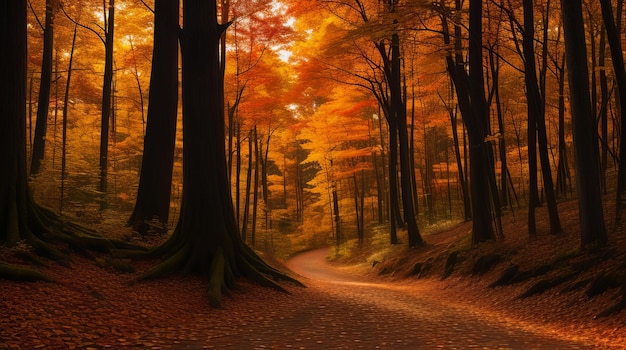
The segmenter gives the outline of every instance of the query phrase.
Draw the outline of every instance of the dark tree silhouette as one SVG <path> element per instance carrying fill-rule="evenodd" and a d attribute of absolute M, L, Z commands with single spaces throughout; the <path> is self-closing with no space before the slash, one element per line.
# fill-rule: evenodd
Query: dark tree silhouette
<path fill-rule="evenodd" d="M 618 94 L 621 120 L 620 127 L 620 134 L 623 136 L 620 145 L 619 155 L 622 160 L 626 155 L 626 142 L 623 141 L 626 134 L 626 101 L 626 69 L 624 66 L 624 61 L 621 42 L 612 10 L 611 1 L 604 0 L 600 0 L 602 11 L 603 20 L 605 24 L 607 38 L 609 43 L 614 70 L 616 82 L 618 86 Z M 619 162 L 618 168 L 618 172 L 616 204 L 616 222 L 620 220 L 623 204 L 625 199 L 624 194 L 626 191 L 626 162 Z"/>
<path fill-rule="evenodd" d="M 579 214 L 581 229 L 581 246 L 585 247 L 593 243 L 604 244 L 607 240 L 607 235 L 604 220 L 600 184 L 599 154 L 595 118 L 591 111 L 591 105 L 589 91 L 588 67 L 581 0 L 561 0 L 569 87 L 572 118 L 574 148 L 576 164 L 576 184 L 579 201 Z"/>
<path fill-rule="evenodd" d="M 40 87 L 37 108 L 37 114 L 32 156 L 30 174 L 38 174 L 40 170 L 41 162 L 43 160 L 45 151 L 45 142 L 47 130 L 47 122 L 49 105 L 52 74 L 52 58 L 54 38 L 54 16 L 57 6 L 56 0 L 46 0 L 46 11 L 43 41 L 43 51 L 41 69 Z"/>
<path fill-rule="evenodd" d="M 179 0 L 155 0 L 155 18 L 154 43 L 147 123 L 141 172 L 136 203 L 128 224 L 143 235 L 155 227 L 146 222 L 154 219 L 158 221 L 156 231 L 164 232 L 167 225 L 170 207 L 171 185 L 175 144 L 178 97 L 178 68 Z"/>
<path fill-rule="evenodd" d="M 79 249 L 89 248 L 100 250 L 123 249 L 132 247 L 122 242 L 104 239 L 94 232 L 65 221 L 49 210 L 41 207 L 35 203 L 28 188 L 26 162 L 26 67 L 27 63 L 26 0 L 0 1 L 0 76 L 3 80 L 0 86 L 0 113 L 2 120 L 0 127 L 0 162 L 4 173 L 0 180 L 0 243 L 10 246 L 24 239 L 36 254 L 52 259 L 63 265 L 69 266 L 70 257 L 44 241 L 53 241 L 67 243 L 72 247 Z M 37 272 L 0 263 L 0 276 L 20 280 L 47 279 L 43 275 Z"/>
<path fill-rule="evenodd" d="M 268 277 L 295 281 L 265 263 L 241 240 L 232 203 L 225 151 L 223 84 L 220 71 L 219 50 L 220 39 L 228 25 L 217 23 L 216 1 L 183 0 L 182 58 L 183 80 L 183 181 L 184 185 L 181 212 L 177 226 L 169 240 L 152 251 L 151 255 L 164 256 L 165 260 L 141 276 L 139 280 L 158 277 L 180 271 L 198 273 L 209 278 L 209 303 L 218 307 L 223 292 L 232 288 L 238 276 L 245 276 L 258 283 L 284 291 L 282 287 Z"/>
<path fill-rule="evenodd" d="M 529 175 L 531 183 L 529 206 L 528 228 L 531 235 L 536 234 L 535 215 L 535 209 L 539 204 L 537 190 L 537 170 L 536 157 L 537 145 L 539 150 L 544 186 L 549 214 L 550 230 L 553 235 L 562 231 L 557 206 L 549 158 L 545 122 L 545 104 L 537 77 L 534 43 L 535 38 L 534 31 L 535 20 L 532 0 L 523 0 L 524 18 L 523 42 L 524 74 L 527 94 L 528 116 L 528 141 Z"/>
<path fill-rule="evenodd" d="M 2 118 L 2 124 L 0 128 L 0 163 L 3 169 L 3 175 L 0 182 L 0 242 L 11 246 L 21 240 L 26 240 L 39 252 L 67 263 L 68 258 L 55 249 L 44 244 L 38 237 L 48 231 L 45 221 L 47 212 L 42 211 L 34 202 L 28 189 L 26 163 L 26 67 L 27 63 L 26 0 L 4 1 L 0 4 L 0 73 L 3 81 L 0 85 L 0 114 Z"/>
<path fill-rule="evenodd" d="M 460 11 L 462 6 L 461 0 L 455 0 L 456 17 L 454 29 L 455 49 L 454 53 L 450 52 L 446 57 L 446 68 L 454 84 L 461 116 L 467 128 L 470 147 L 469 153 L 470 161 L 469 173 L 470 177 L 470 192 L 472 212 L 472 242 L 476 244 L 482 242 L 493 240 L 497 237 L 492 224 L 494 212 L 499 216 L 499 198 L 495 184 L 495 177 L 491 146 L 485 139 L 489 133 L 487 105 L 484 93 L 484 83 L 482 59 L 482 2 L 478 0 L 470 0 L 469 23 L 469 75 L 466 70 L 462 52 L 461 39 Z M 445 7 L 445 3 L 441 0 L 440 7 L 442 14 L 442 32 L 445 44 L 449 45 L 451 41 L 448 25 L 448 11 Z M 496 217 L 496 223 L 500 218 Z"/>
<path fill-rule="evenodd" d="M 109 129 L 111 117 L 112 84 L 113 76 L 114 23 L 115 5 L 114 0 L 110 0 L 108 5 L 108 17 L 105 17 L 105 38 L 104 42 L 105 46 L 105 63 L 102 92 L 101 121 L 100 154 L 100 176 L 99 191 L 106 192 L 107 187 L 108 165 L 108 155 Z"/>

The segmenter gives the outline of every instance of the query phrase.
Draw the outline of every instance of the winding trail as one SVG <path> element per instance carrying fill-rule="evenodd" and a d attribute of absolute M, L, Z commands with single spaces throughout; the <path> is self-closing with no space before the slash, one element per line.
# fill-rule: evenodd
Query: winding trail
<path fill-rule="evenodd" d="M 518 323 L 499 314 L 489 313 L 478 303 L 473 307 L 466 302 L 451 299 L 451 293 L 441 294 L 441 285 L 425 278 L 416 282 L 388 282 L 351 273 L 351 269 L 327 263 L 325 258 L 329 250 L 314 250 L 295 257 L 286 263 L 308 287 L 303 288 L 287 283 L 282 284 L 291 294 L 282 293 L 242 280 L 232 297 L 224 297 L 222 309 L 209 308 L 206 295 L 206 280 L 199 276 L 175 276 L 129 286 L 128 282 L 133 276 L 100 269 L 88 259 L 76 259 L 73 270 L 52 268 L 46 270 L 58 283 L 0 281 L 0 349 L 150 349 L 230 349 L 237 350 L 260 349 L 467 349 L 473 348 L 504 349 L 597 349 L 609 346 L 582 342 L 580 335 L 553 331 L 548 328 Z M 151 266 L 151 262 L 138 263 L 137 276 Z M 611 344 L 611 348 L 620 348 L 620 344 Z"/>
<path fill-rule="evenodd" d="M 258 334 L 267 334 L 279 329 L 290 329 L 290 333 L 285 333 L 282 344 L 272 344 L 280 348 L 287 347 L 321 349 L 419 349 L 450 348 L 529 349 L 577 349 L 598 348 L 590 344 L 585 344 L 536 333 L 531 330 L 524 330 L 509 322 L 468 310 L 457 304 L 452 304 L 438 300 L 432 289 L 424 289 L 418 284 L 387 283 L 369 280 L 365 277 L 352 274 L 344 269 L 327 263 L 325 258 L 329 249 L 320 249 L 300 254 L 287 262 L 287 266 L 296 273 L 304 277 L 303 282 L 309 287 L 300 291 L 294 291 L 295 297 L 284 318 L 260 328 Z"/>

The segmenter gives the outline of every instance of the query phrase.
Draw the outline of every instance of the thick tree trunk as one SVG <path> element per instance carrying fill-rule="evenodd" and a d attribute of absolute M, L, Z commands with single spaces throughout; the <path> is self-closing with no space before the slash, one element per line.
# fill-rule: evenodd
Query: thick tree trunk
<path fill-rule="evenodd" d="M 55 7 L 52 0 L 46 0 L 46 12 L 44 33 L 43 46 L 43 56 L 41 68 L 41 74 L 36 123 L 30 171 L 31 174 L 39 174 L 41 163 L 44 157 L 45 151 L 45 142 L 47 130 L 47 124 L 50 96 L 52 73 L 52 62 L 54 38 L 54 15 Z"/>
<path fill-rule="evenodd" d="M 155 20 L 154 43 L 146 135 L 145 137 L 141 173 L 135 207 L 128 224 L 141 234 L 146 234 L 150 229 L 162 233 L 166 230 L 169 214 L 176 131 L 176 123 L 178 111 L 178 38 L 179 0 L 156 0 L 155 5 Z M 157 222 L 148 224 L 155 218 Z"/>
<path fill-rule="evenodd" d="M 184 186 L 180 217 L 177 227 L 169 240 L 152 251 L 152 255 L 163 255 L 166 260 L 144 274 L 140 279 L 152 278 L 180 271 L 196 272 L 209 279 L 209 302 L 215 306 L 219 305 L 223 291 L 232 288 L 237 276 L 246 276 L 257 282 L 281 290 L 285 290 L 261 273 L 266 273 L 278 278 L 290 279 L 267 265 L 241 240 L 232 203 L 225 151 L 223 84 L 221 77 L 219 57 L 219 41 L 227 26 L 217 24 L 216 2 L 197 0 L 183 0 L 182 62 L 183 66 L 183 180 Z"/>
<path fill-rule="evenodd" d="M 488 133 L 488 113 L 484 93 L 484 83 L 482 57 L 482 0 L 470 0 L 469 39 L 469 88 L 471 100 L 471 107 L 472 115 L 462 115 L 468 130 L 470 149 L 470 184 L 473 213 L 473 219 L 472 240 L 474 244 L 496 239 L 492 224 L 493 198 L 497 199 L 497 195 L 490 190 L 490 182 L 495 180 L 493 170 L 493 163 L 489 161 L 491 156 L 490 144 L 484 140 Z"/>
<path fill-rule="evenodd" d="M 588 70 L 581 0 L 561 0 L 568 74 L 575 154 L 576 160 L 576 183 L 579 200 L 579 213 L 581 232 L 581 246 L 585 247 L 593 243 L 605 244 L 607 240 L 606 230 L 604 220 L 600 186 L 597 136 L 594 117 L 591 113 L 591 105 L 589 91 Z"/>
<path fill-rule="evenodd" d="M 28 188 L 26 166 L 26 68 L 27 62 L 26 1 L 22 0 L 0 2 L 0 53 L 0 75 L 4 79 L 0 87 L 0 113 L 3 117 L 0 129 L 0 164 L 2 164 L 3 174 L 0 181 L 0 242 L 9 246 L 24 239 L 37 254 L 55 260 L 62 265 L 69 266 L 70 259 L 68 255 L 45 243 L 40 239 L 45 235 L 47 239 L 61 241 L 73 247 L 87 247 L 103 250 L 124 247 L 124 243 L 103 239 L 93 232 L 66 221 L 50 211 L 39 206 L 35 203 Z M 11 275 L 15 270 L 2 267 L 0 275 Z M 29 272 L 27 277 L 41 278 L 42 275 Z M 72 231 L 80 231 L 89 235 L 79 236 Z"/>
<path fill-rule="evenodd" d="M 27 185 L 26 162 L 26 141 L 25 137 L 26 119 L 26 66 L 27 62 L 26 23 L 26 0 L 17 0 L 15 1 L 5 1 L 0 4 L 0 57 L 0 74 L 3 78 L 0 88 L 0 106 L 2 118 L 2 127 L 0 127 L 0 163 L 3 169 L 3 175 L 0 184 L 0 240 L 12 245 L 22 239 L 29 237 L 32 233 L 31 229 L 27 224 L 27 212 L 30 201 Z"/>

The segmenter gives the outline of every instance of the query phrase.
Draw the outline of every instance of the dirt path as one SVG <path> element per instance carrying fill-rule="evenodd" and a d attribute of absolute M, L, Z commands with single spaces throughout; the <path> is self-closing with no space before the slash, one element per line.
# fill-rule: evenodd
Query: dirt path
<path fill-rule="evenodd" d="M 282 293 L 243 281 L 233 297 L 224 299 L 222 309 L 209 308 L 206 292 L 206 281 L 194 276 L 173 277 L 129 286 L 128 281 L 154 264 L 149 262 L 140 263 L 135 274 L 121 274 L 98 268 L 89 260 L 77 257 L 72 270 L 55 266 L 44 271 L 59 283 L 22 283 L 0 280 L 0 349 L 242 349 L 433 349 L 437 348 L 544 349 L 608 348 L 579 342 L 545 334 L 539 334 L 502 317 L 488 316 L 439 296 L 440 291 L 431 283 L 383 283 L 350 273 L 348 269 L 327 264 L 323 249 L 299 255 L 288 262 L 288 266 L 300 275 L 307 288 L 284 284 L 291 294 Z"/>
<path fill-rule="evenodd" d="M 459 303 L 450 303 L 445 300 L 439 300 L 434 289 L 419 284 L 385 283 L 368 280 L 353 274 L 345 268 L 334 266 L 324 261 L 328 251 L 323 249 L 300 254 L 287 263 L 288 267 L 305 278 L 304 282 L 310 285 L 308 292 L 318 297 L 317 305 L 313 300 L 303 300 L 298 307 L 295 318 L 302 328 L 293 327 L 300 332 L 308 332 L 313 335 L 312 339 L 326 343 L 331 348 L 383 348 L 406 349 L 461 348 L 559 349 L 598 348 L 591 344 L 557 338 L 522 329 L 504 319 L 499 319 L 464 309 Z"/>

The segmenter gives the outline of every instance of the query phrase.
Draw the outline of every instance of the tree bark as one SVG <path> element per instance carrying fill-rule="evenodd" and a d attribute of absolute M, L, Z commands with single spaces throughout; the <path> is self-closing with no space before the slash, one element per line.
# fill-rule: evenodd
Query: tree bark
<path fill-rule="evenodd" d="M 606 230 L 604 220 L 600 186 L 597 136 L 594 117 L 591 113 L 591 105 L 589 91 L 588 68 L 581 0 L 561 0 L 568 74 L 573 131 L 574 147 L 576 162 L 576 185 L 579 198 L 579 213 L 581 233 L 581 246 L 585 247 L 594 244 L 605 244 L 607 240 Z"/>
<path fill-rule="evenodd" d="M 99 191 L 106 192 L 107 188 L 109 131 L 111 112 L 112 86 L 113 71 L 114 27 L 115 1 L 109 0 L 108 15 L 105 21 L 105 64 L 102 93 L 100 151 L 100 176 Z"/>
<path fill-rule="evenodd" d="M 54 17 L 56 4 L 53 3 L 54 0 L 46 0 L 46 12 L 43 45 L 43 55 L 41 69 L 41 74 L 36 123 L 30 171 L 31 175 L 39 173 L 41 165 L 45 152 L 45 142 L 47 130 L 47 124 L 50 96 L 52 73 L 52 61 L 54 41 Z"/>
<path fill-rule="evenodd" d="M 609 43 L 618 90 L 619 101 L 621 121 L 620 130 L 620 135 L 622 135 L 622 140 L 620 143 L 619 155 L 620 159 L 626 157 L 626 142 L 624 142 L 626 131 L 626 69 L 624 66 L 623 54 L 620 40 L 612 10 L 611 0 L 601 0 L 602 14 L 606 29 L 607 38 Z M 616 206 L 616 222 L 620 219 L 626 188 L 626 162 L 620 161 L 618 169 L 618 176 Z"/>
<path fill-rule="evenodd" d="M 408 242 L 410 248 L 416 247 L 424 244 L 423 240 L 420 234 L 416 221 L 412 192 L 411 173 L 409 156 L 406 108 L 402 95 L 401 83 L 400 50 L 400 42 L 398 33 L 393 33 L 392 37 L 391 50 L 392 48 L 391 61 L 391 78 L 389 81 L 392 98 L 393 111 L 395 112 L 400 154 L 402 197 L 402 201 L 404 212 L 404 216 L 407 227 Z"/>
<path fill-rule="evenodd" d="M 144 141 L 144 150 L 138 192 L 134 210 L 127 223 L 135 230 L 142 234 L 146 234 L 151 230 L 161 233 L 165 233 L 169 217 L 172 175 L 173 169 L 178 108 L 178 68 L 179 0 L 156 0 L 155 5 L 155 22 L 153 55 L 146 134 Z M 155 218 L 157 222 L 150 223 Z"/>
<path fill-rule="evenodd" d="M 534 39 L 534 13 L 532 0 L 524 0 L 524 21 L 523 48 L 525 72 L 525 81 L 527 94 L 528 120 L 528 142 L 529 174 L 531 181 L 529 200 L 529 217 L 528 228 L 531 235 L 536 234 L 535 219 L 535 208 L 538 204 L 536 151 L 538 143 L 544 187 L 549 212 L 550 232 L 554 234 L 561 232 L 561 226 L 556 201 L 547 146 L 547 137 L 545 123 L 545 108 L 539 85 L 535 60 Z"/>
<path fill-rule="evenodd" d="M 238 276 L 246 276 L 259 284 L 285 290 L 263 274 L 279 278 L 291 279 L 264 263 L 240 238 L 231 196 L 225 150 L 223 83 L 221 76 L 219 56 L 219 41 L 227 26 L 218 24 L 216 2 L 196 0 L 183 0 L 182 62 L 183 68 L 183 133 L 184 137 L 183 160 L 183 181 L 184 185 L 180 217 L 177 227 L 169 240 L 152 251 L 150 255 L 164 256 L 165 260 L 141 276 L 140 280 L 157 277 L 181 271 L 198 273 L 209 280 L 209 303 L 214 306 L 219 306 L 223 291 L 231 289 Z"/>

